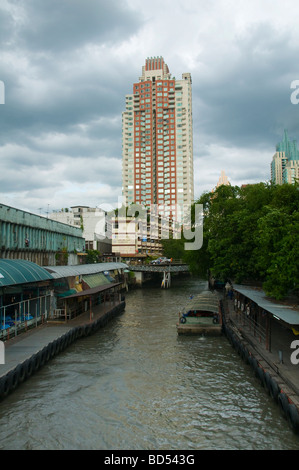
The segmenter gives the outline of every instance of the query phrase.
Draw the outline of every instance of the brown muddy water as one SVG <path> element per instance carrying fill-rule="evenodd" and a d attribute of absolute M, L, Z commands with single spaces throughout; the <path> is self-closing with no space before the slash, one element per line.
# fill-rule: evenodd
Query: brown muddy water
<path fill-rule="evenodd" d="M 176 325 L 179 309 L 183 307 L 190 294 L 195 294 L 206 288 L 206 283 L 193 278 L 174 278 L 170 290 L 151 285 L 129 292 L 126 296 L 126 307 L 125 312 L 91 336 L 78 340 L 48 363 L 0 404 L 0 449 L 59 449 L 146 450 L 257 450 L 269 449 L 278 450 L 299 449 L 299 439 L 289 428 L 286 421 L 280 414 L 278 407 L 259 384 L 250 367 L 244 363 L 224 336 L 212 338 L 195 336 L 177 336 Z"/>

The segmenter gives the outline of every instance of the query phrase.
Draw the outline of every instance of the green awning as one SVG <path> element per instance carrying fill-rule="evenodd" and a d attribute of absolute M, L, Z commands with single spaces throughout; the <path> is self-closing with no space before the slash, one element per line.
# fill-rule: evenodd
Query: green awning
<path fill-rule="evenodd" d="M 75 289 L 70 289 L 62 293 L 57 293 L 56 296 L 60 298 L 64 298 L 64 297 L 72 295 L 77 293 L 77 290 Z"/>
<path fill-rule="evenodd" d="M 110 284 L 110 282 L 107 278 L 103 273 L 97 273 L 99 274 L 94 274 L 83 276 L 83 281 L 87 284 L 89 288 L 93 288 L 96 287 Z"/>
<path fill-rule="evenodd" d="M 53 279 L 53 277 L 47 270 L 32 262 L 31 261 L 23 260 L 0 259 L 0 287 L 29 283 L 48 280 Z"/>

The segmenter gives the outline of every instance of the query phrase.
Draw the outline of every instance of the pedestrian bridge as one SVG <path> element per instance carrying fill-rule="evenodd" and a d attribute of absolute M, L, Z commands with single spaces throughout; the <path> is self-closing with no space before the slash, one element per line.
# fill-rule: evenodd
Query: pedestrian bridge
<path fill-rule="evenodd" d="M 189 272 L 189 265 L 185 264 L 181 264 L 163 263 L 164 264 L 154 265 L 149 265 L 151 264 L 145 265 L 130 265 L 129 268 L 131 271 L 138 272 L 163 272 L 165 271 L 174 273 L 177 272 Z"/>
<path fill-rule="evenodd" d="M 170 287 L 171 281 L 171 273 L 189 273 L 189 265 L 185 264 L 162 263 L 164 264 L 154 265 L 149 264 L 145 265 L 142 264 L 138 265 L 130 265 L 129 270 L 135 272 L 136 283 L 141 285 L 147 280 L 151 279 L 155 273 L 162 273 L 163 277 L 161 287 L 166 288 Z"/>

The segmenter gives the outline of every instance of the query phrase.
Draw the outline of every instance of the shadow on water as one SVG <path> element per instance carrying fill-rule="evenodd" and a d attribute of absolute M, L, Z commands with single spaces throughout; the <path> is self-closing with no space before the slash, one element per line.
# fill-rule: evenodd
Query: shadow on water
<path fill-rule="evenodd" d="M 249 367 L 244 364 L 224 336 L 213 338 L 202 336 L 177 336 L 176 327 L 178 313 L 190 295 L 205 289 L 207 283 L 186 277 L 182 280 L 175 278 L 170 289 L 166 290 L 151 284 L 127 293 L 125 312 L 92 336 L 79 340 L 54 359 L 0 404 L 0 449 L 165 449 L 169 450 L 191 449 L 299 449 L 298 439 L 289 429 L 276 406 L 259 386 Z"/>

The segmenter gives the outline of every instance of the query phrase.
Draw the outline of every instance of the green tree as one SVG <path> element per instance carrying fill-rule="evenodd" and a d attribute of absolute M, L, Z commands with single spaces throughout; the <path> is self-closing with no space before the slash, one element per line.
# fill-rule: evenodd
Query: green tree
<path fill-rule="evenodd" d="M 100 262 L 100 258 L 101 254 L 98 250 L 87 250 L 86 252 L 87 254 L 86 259 L 86 263 L 89 264 L 98 263 Z"/>
<path fill-rule="evenodd" d="M 278 299 L 282 299 L 288 291 L 297 291 L 299 287 L 299 215 L 297 211 L 292 214 L 287 214 L 287 206 L 280 209 L 268 207 L 267 214 L 259 220 L 257 237 L 256 235 L 258 256 L 256 257 L 258 261 L 258 266 L 265 280 L 264 284 L 264 288 L 268 295 L 271 295 Z"/>
<path fill-rule="evenodd" d="M 174 239 L 171 235 L 168 239 L 162 239 L 161 242 L 163 249 L 163 255 L 168 258 L 179 259 L 183 259 L 184 257 L 184 244 L 183 246 L 184 241 L 183 238 L 178 239 Z"/>
<path fill-rule="evenodd" d="M 204 213 L 203 242 L 202 248 L 196 252 L 185 253 L 185 258 L 193 272 L 203 275 L 209 270 L 213 275 L 221 280 L 229 278 L 237 282 L 257 281 L 262 282 L 267 293 L 280 299 L 290 291 L 298 289 L 299 243 L 298 235 L 299 231 L 298 211 L 299 203 L 299 184 L 278 186 L 271 183 L 260 183 L 243 187 L 221 186 L 213 192 L 203 194 L 196 203 L 203 204 Z"/>

